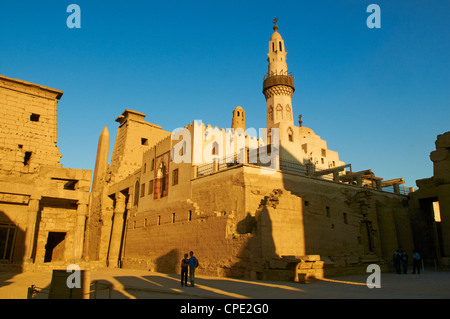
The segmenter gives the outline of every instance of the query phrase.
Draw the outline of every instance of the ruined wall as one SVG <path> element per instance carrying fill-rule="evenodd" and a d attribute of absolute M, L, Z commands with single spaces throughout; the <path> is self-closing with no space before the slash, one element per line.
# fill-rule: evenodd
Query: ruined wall
<path fill-rule="evenodd" d="M 61 155 L 57 146 L 57 104 L 63 93 L 62 91 L 23 81 L 0 76 L 0 247 L 0 251 L 12 250 L 12 254 L 0 254 L 2 264 L 18 265 L 42 263 L 48 247 L 48 233 L 65 233 L 65 244 L 55 250 L 62 260 L 68 259 L 73 260 L 81 257 L 83 243 L 84 227 L 91 181 L 91 171 L 65 168 L 59 163 Z"/>
<path fill-rule="evenodd" d="M 191 199 L 171 202 L 154 210 L 155 205 L 149 205 L 145 209 L 141 207 L 136 216 L 128 219 L 127 231 L 124 254 L 124 266 L 144 268 L 160 271 L 177 272 L 183 254 L 193 250 L 200 261 L 202 272 L 214 275 L 224 275 L 238 259 L 239 252 L 242 246 L 242 241 L 246 242 L 247 234 L 242 238 L 232 231 L 235 226 L 236 216 L 243 216 L 243 211 L 238 211 L 243 205 L 244 196 L 241 191 L 240 179 L 230 173 L 210 178 L 206 177 L 193 182 L 193 194 Z M 229 190 L 226 192 L 220 191 L 225 187 Z"/>
<path fill-rule="evenodd" d="M 136 170 L 141 168 L 142 164 L 142 157 L 144 152 L 148 150 L 160 140 L 170 135 L 170 132 L 162 130 L 160 126 L 144 121 L 145 114 L 131 110 L 125 110 L 122 115 L 115 120 L 120 123 L 118 130 L 110 165 L 109 170 L 111 173 L 112 182 L 117 182 L 131 174 Z"/>
<path fill-rule="evenodd" d="M 59 162 L 62 155 L 56 145 L 57 139 L 57 103 L 63 92 L 23 81 L 0 76 L 0 167 L 3 173 L 19 175 L 25 173 L 35 173 L 40 165 L 53 165 L 60 166 Z"/>
<path fill-rule="evenodd" d="M 409 205 L 410 207 L 409 212 L 413 225 L 415 246 L 429 264 L 437 263 L 441 266 L 450 268 L 450 195 L 450 131 L 437 136 L 435 143 L 436 149 L 430 153 L 430 159 L 433 163 L 433 177 L 417 180 L 416 183 L 419 188 L 418 190 L 409 194 L 410 198 Z M 439 220 L 435 220 L 435 211 L 433 207 L 434 202 L 438 202 L 440 216 Z"/>
<path fill-rule="evenodd" d="M 272 175 L 261 175 L 258 167 L 239 166 L 200 178 L 192 181 L 192 194 L 190 200 L 172 202 L 153 210 L 151 206 L 128 219 L 123 266 L 132 268 L 136 267 L 162 271 L 176 272 L 183 253 L 193 250 L 201 261 L 200 271 L 204 274 L 257 278 L 264 278 L 273 260 L 285 256 L 320 255 L 327 267 L 334 269 L 336 273 L 370 263 L 389 264 L 393 251 L 401 245 L 408 252 L 412 251 L 412 238 L 407 212 L 406 197 L 359 187 L 318 180 L 298 175 L 276 173 Z"/>
<path fill-rule="evenodd" d="M 304 244 L 305 254 L 320 255 L 335 267 L 355 266 L 370 260 L 380 262 L 384 260 L 390 262 L 393 251 L 400 245 L 410 253 L 413 249 L 411 229 L 408 217 L 407 197 L 350 185 L 345 185 L 287 173 L 279 173 L 272 175 L 262 176 L 249 174 L 246 180 L 248 198 L 257 198 L 248 201 L 248 211 L 254 210 L 258 195 L 269 192 L 271 188 L 278 188 L 286 190 L 302 199 L 304 230 Z"/>

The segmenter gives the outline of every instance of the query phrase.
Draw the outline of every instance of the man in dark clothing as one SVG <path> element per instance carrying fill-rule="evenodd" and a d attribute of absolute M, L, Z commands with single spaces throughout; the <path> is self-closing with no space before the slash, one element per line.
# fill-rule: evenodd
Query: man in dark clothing
<path fill-rule="evenodd" d="M 181 286 L 187 286 L 188 268 L 189 265 L 188 254 L 184 254 L 184 259 L 182 259 L 181 264 Z"/>
<path fill-rule="evenodd" d="M 402 257 L 401 262 L 402 260 L 403 273 L 406 274 L 407 274 L 408 260 L 408 254 L 404 251 L 402 251 L 402 255 L 401 255 Z"/>
<path fill-rule="evenodd" d="M 401 253 L 398 248 L 394 253 L 393 256 L 393 261 L 395 270 L 397 274 L 400 274 L 401 272 L 401 257 L 402 257 Z"/>
<path fill-rule="evenodd" d="M 415 249 L 413 252 L 412 259 L 413 257 L 413 274 L 415 274 L 417 269 L 417 273 L 420 274 L 420 264 L 421 258 L 419 254 Z"/>

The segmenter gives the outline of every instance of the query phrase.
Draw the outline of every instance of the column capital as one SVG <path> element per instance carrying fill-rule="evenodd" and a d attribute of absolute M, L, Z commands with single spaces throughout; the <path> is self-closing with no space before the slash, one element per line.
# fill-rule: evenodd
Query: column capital
<path fill-rule="evenodd" d="M 113 209 L 114 214 L 123 214 L 126 208 L 125 203 L 126 197 L 123 193 L 119 192 L 115 194 L 115 202 L 114 211 Z"/>
<path fill-rule="evenodd" d="M 28 211 L 35 212 L 37 212 L 39 209 L 39 205 L 40 199 L 34 198 L 31 197 L 29 200 L 28 207 Z"/>

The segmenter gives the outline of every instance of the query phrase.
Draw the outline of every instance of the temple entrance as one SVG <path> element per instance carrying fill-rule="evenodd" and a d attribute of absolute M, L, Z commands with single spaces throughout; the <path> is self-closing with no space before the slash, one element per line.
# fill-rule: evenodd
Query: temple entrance
<path fill-rule="evenodd" d="M 441 256 L 445 256 L 443 249 L 443 236 L 441 222 L 440 207 L 439 202 L 436 200 L 432 202 L 432 204 L 433 218 L 435 222 L 436 228 L 436 233 L 437 239 L 439 246 L 439 251 L 441 255 Z"/>
<path fill-rule="evenodd" d="M 441 227 L 441 221 L 439 209 L 438 199 L 436 196 L 431 198 L 424 198 L 419 200 L 419 204 L 421 215 L 423 216 L 424 224 L 427 227 L 422 231 L 420 240 L 415 243 L 417 249 L 422 253 L 423 257 L 431 260 L 438 259 L 443 256 L 443 241 Z"/>
<path fill-rule="evenodd" d="M 49 232 L 48 235 L 47 243 L 45 246 L 45 253 L 44 262 L 63 261 L 64 259 L 65 244 L 66 232 Z"/>

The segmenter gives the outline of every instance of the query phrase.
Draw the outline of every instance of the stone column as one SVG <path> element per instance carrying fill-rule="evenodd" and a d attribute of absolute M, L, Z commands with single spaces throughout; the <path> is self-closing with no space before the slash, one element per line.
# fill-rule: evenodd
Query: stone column
<path fill-rule="evenodd" d="M 125 201 L 126 197 L 121 192 L 117 193 L 115 198 L 116 200 L 114 209 L 113 214 L 113 222 L 111 234 L 109 254 L 108 257 L 109 267 L 118 267 L 118 261 L 120 249 L 123 230 L 124 220 L 124 213 L 126 208 Z"/>
<path fill-rule="evenodd" d="M 337 171 L 333 171 L 333 181 L 338 183 L 340 181 L 339 179 L 340 175 L 339 177 L 339 172 Z"/>
<path fill-rule="evenodd" d="M 357 182 L 357 186 L 363 187 L 362 186 L 362 177 L 359 175 L 357 175 L 356 178 Z"/>
<path fill-rule="evenodd" d="M 380 190 L 381 192 L 382 188 L 382 181 L 378 179 L 374 182 L 376 182 L 376 186 L 377 190 Z"/>
<path fill-rule="evenodd" d="M 400 194 L 400 191 L 399 184 L 393 184 L 394 193 L 396 194 Z"/>
<path fill-rule="evenodd" d="M 33 262 L 32 258 L 33 250 L 35 239 L 37 216 L 39 209 L 39 199 L 31 198 L 30 199 L 28 207 L 27 222 L 27 227 L 25 235 L 25 247 L 24 258 L 26 262 Z"/>
<path fill-rule="evenodd" d="M 81 203 L 79 203 L 77 209 L 77 218 L 75 227 L 74 242 L 74 257 L 76 260 L 80 260 L 82 258 L 84 242 L 85 228 L 86 219 L 87 211 L 87 204 Z"/>
<path fill-rule="evenodd" d="M 307 170 L 307 174 L 308 176 L 312 176 L 313 175 L 315 171 L 315 167 L 314 164 L 310 163 L 307 163 L 306 166 Z"/>
<path fill-rule="evenodd" d="M 102 197 L 101 218 L 101 224 L 102 222 L 101 230 L 97 233 L 100 238 L 98 249 L 98 257 L 100 261 L 106 264 L 108 257 L 108 251 L 110 242 L 110 238 L 112 226 L 113 213 L 114 209 L 114 200 L 104 193 Z"/>

